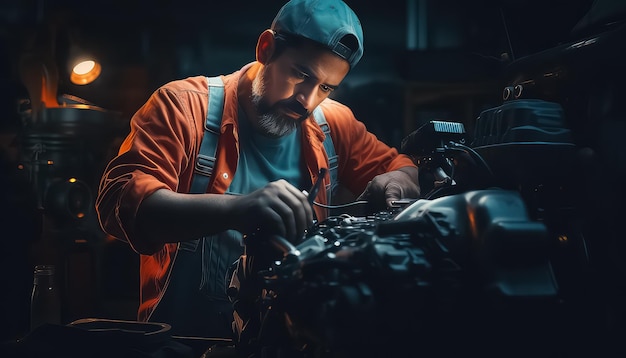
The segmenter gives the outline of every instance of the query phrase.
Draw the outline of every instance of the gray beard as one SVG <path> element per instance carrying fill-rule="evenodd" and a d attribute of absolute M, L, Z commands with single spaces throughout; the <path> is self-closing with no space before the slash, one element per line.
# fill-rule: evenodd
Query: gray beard
<path fill-rule="evenodd" d="M 269 105 L 266 104 L 263 97 L 265 93 L 264 80 L 264 68 L 261 71 L 253 81 L 251 98 L 252 102 L 256 108 L 257 113 L 259 113 L 257 125 L 261 134 L 271 137 L 280 137 L 288 134 L 292 132 L 297 128 L 299 121 L 294 121 L 294 119 L 283 115 L 272 110 Z"/>
<path fill-rule="evenodd" d="M 261 133 L 267 136 L 274 137 L 280 137 L 288 134 L 294 131 L 297 127 L 297 122 L 290 117 L 286 117 L 276 113 L 268 113 L 258 116 L 258 126 Z"/>

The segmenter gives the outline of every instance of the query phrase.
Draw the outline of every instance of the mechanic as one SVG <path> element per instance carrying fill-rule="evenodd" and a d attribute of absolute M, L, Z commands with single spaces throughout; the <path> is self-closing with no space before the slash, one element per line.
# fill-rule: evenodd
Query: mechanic
<path fill-rule="evenodd" d="M 344 2 L 336 0 L 293 0 L 282 6 L 268 29 L 259 35 L 256 47 L 256 60 L 233 73 L 214 77 L 198 76 L 173 81 L 158 88 L 130 120 L 130 132 L 102 175 L 96 202 L 98 220 L 105 233 L 128 243 L 140 256 L 140 300 L 138 320 L 170 323 L 172 334 L 207 337 L 232 337 L 233 310 L 225 292 L 228 270 L 242 253 L 246 237 L 260 241 L 264 235 L 278 235 L 295 243 L 315 221 L 328 217 L 328 208 L 340 187 L 353 195 L 353 199 L 365 200 L 384 209 L 394 200 L 419 197 L 418 171 L 411 159 L 377 139 L 353 114 L 350 108 L 329 97 L 363 55 L 363 32 L 357 15 Z M 324 168 L 319 192 L 309 201 L 307 194 Z M 215 153 L 203 154 L 202 146 L 211 141 L 216 145 Z M 192 187 L 197 176 L 206 179 L 197 191 Z M 217 127 L 205 131 L 217 117 Z"/>

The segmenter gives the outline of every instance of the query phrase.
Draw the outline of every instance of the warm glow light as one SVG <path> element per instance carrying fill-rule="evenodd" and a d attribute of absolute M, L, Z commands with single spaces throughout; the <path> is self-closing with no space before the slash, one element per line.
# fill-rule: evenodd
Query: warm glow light
<path fill-rule="evenodd" d="M 52 160 L 48 160 L 47 163 L 49 165 L 53 165 L 54 163 L 54 161 Z"/>
<path fill-rule="evenodd" d="M 97 62 L 93 60 L 86 60 L 76 63 L 72 69 L 70 77 L 70 81 L 75 84 L 80 85 L 85 85 L 90 83 L 94 81 L 100 75 L 101 71 L 101 65 Z"/>
<path fill-rule="evenodd" d="M 77 179 L 75 178 L 70 178 L 68 181 L 71 183 L 73 183 L 77 181 Z"/>
<path fill-rule="evenodd" d="M 95 61 L 89 60 L 81 62 L 74 66 L 73 71 L 75 73 L 78 75 L 84 75 L 88 73 L 93 70 L 96 64 Z"/>

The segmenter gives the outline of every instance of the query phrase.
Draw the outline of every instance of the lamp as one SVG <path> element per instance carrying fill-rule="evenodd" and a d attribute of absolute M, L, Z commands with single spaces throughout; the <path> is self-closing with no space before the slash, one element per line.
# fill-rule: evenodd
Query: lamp
<path fill-rule="evenodd" d="M 70 78 L 71 83 L 78 85 L 86 85 L 91 83 L 99 77 L 102 69 L 101 65 L 97 58 L 92 53 L 87 53 L 76 44 L 74 39 L 69 51 L 69 55 L 67 59 L 68 71 L 70 75 L 69 80 Z"/>
<path fill-rule="evenodd" d="M 98 61 L 87 59 L 78 61 L 72 68 L 70 79 L 71 82 L 78 85 L 85 85 L 90 83 L 94 81 L 100 74 L 101 70 L 101 66 Z"/>
<path fill-rule="evenodd" d="M 72 84 L 81 85 L 90 84 L 98 78 L 102 70 L 101 64 L 93 54 L 87 52 L 80 46 L 77 36 L 64 27 L 61 32 L 56 24 L 48 24 L 46 31 L 35 33 L 35 37 L 26 42 L 26 47 L 21 54 L 19 66 L 21 78 L 29 93 L 34 120 L 38 121 L 38 115 L 47 108 L 55 108 L 60 106 L 57 95 L 59 81 L 69 74 L 69 79 Z M 61 58 L 67 65 L 67 72 L 64 73 L 57 68 L 57 61 Z M 61 56 L 57 56 L 57 47 L 62 50 Z M 59 32 L 65 36 L 58 36 Z"/>

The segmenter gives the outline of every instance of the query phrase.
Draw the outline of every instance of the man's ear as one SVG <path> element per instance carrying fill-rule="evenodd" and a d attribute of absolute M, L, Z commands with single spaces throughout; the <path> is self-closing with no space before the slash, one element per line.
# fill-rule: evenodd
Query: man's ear
<path fill-rule="evenodd" d="M 256 57 L 257 61 L 263 64 L 267 64 L 271 58 L 274 52 L 275 46 L 274 31 L 267 29 L 260 35 L 257 42 L 256 51 Z"/>

